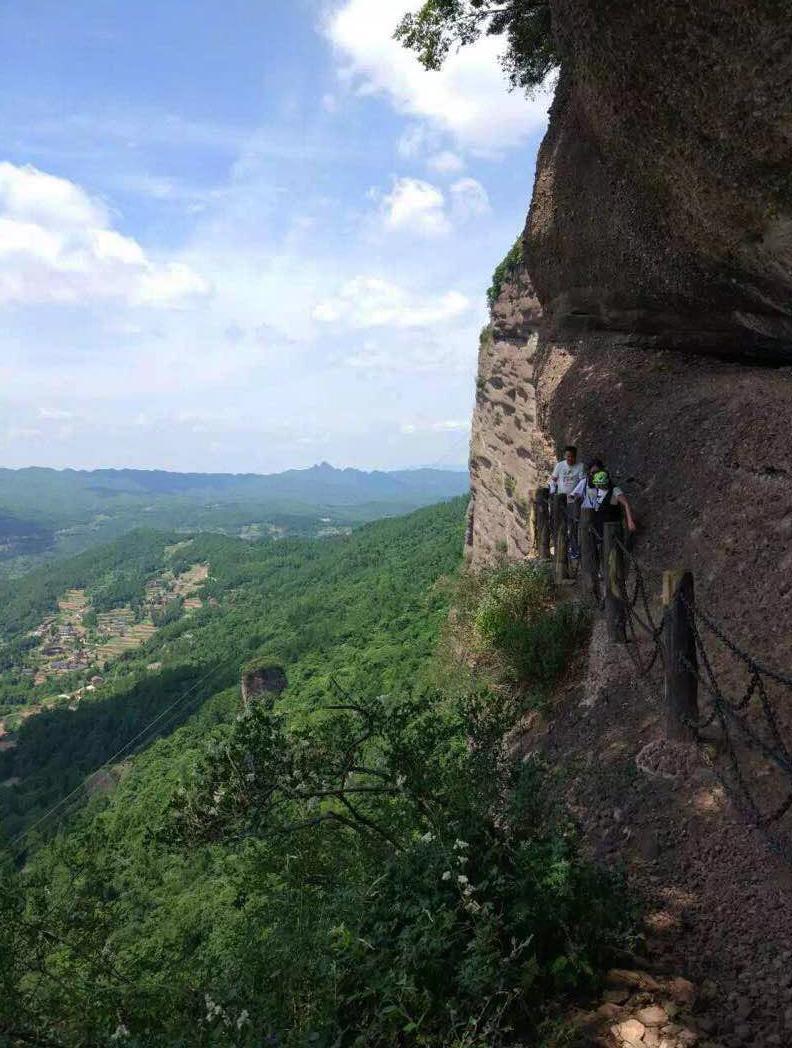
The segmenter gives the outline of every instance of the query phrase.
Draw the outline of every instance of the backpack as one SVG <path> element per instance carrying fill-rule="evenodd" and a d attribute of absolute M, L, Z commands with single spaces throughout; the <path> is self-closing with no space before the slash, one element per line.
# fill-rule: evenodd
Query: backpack
<path fill-rule="evenodd" d="M 611 481 L 606 491 L 605 496 L 602 500 L 598 509 L 595 509 L 592 514 L 592 525 L 599 534 L 605 522 L 620 522 L 622 515 L 621 507 L 619 504 L 613 505 L 612 500 L 614 485 Z"/>

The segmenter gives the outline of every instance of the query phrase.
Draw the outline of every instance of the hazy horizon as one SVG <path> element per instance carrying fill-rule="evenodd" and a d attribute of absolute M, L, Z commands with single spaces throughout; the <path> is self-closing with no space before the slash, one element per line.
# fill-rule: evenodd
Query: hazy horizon
<path fill-rule="evenodd" d="M 465 460 L 479 331 L 486 319 L 485 293 L 493 269 L 522 227 L 549 98 L 508 93 L 491 37 L 451 57 L 441 73 L 428 73 L 391 36 L 410 0 L 301 0 L 287 7 L 248 0 L 173 0 L 169 4 L 75 1 L 66 10 L 47 0 L 35 5 L 11 2 L 0 10 L 4 86 L 0 108 L 5 133 L 0 166 L 0 464 L 10 467 L 136 468 L 271 473 L 331 458 L 354 467 L 389 469 Z"/>
<path fill-rule="evenodd" d="M 395 467 L 384 470 L 336 464 L 324 460 L 305 466 L 285 466 L 282 470 L 272 471 L 267 474 L 254 471 L 216 470 L 212 471 L 202 470 L 167 470 L 160 467 L 102 466 L 88 468 L 84 467 L 66 466 L 60 467 L 36 464 L 17 466 L 6 466 L 0 463 L 0 471 L 5 470 L 16 472 L 33 469 L 40 470 L 50 470 L 56 472 L 102 472 L 108 471 L 119 472 L 162 472 L 178 474 L 246 476 L 258 476 L 277 475 L 290 472 L 306 472 L 327 467 L 337 472 L 349 470 L 366 473 L 384 472 L 388 473 L 413 472 L 424 470 L 432 470 L 440 472 L 468 472 L 468 465 L 464 463 L 444 463 L 440 465 L 429 463 Z"/>

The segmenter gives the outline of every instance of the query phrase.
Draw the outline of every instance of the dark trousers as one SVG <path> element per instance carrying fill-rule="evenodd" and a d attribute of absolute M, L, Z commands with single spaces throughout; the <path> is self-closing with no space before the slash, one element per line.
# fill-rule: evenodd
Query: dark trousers
<path fill-rule="evenodd" d="M 564 495 L 556 493 L 551 500 L 551 532 L 554 537 L 558 534 L 558 527 L 563 523 L 566 533 L 568 555 L 575 559 L 579 557 L 578 525 L 579 521 L 579 499 L 570 500 Z"/>

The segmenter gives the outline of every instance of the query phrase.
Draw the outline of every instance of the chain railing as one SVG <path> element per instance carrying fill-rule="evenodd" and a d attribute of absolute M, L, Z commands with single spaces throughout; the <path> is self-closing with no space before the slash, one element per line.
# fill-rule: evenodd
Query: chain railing
<path fill-rule="evenodd" d="M 792 677 L 764 665 L 730 638 L 722 626 L 700 607 L 682 600 L 695 642 L 698 667 L 689 666 L 706 696 L 706 708 L 693 727 L 698 740 L 702 739 L 702 732 L 713 725 L 717 725 L 729 775 L 718 774 L 724 786 L 759 829 L 766 829 L 780 821 L 792 808 L 792 754 L 784 736 L 783 711 L 777 708 L 779 692 L 786 697 L 792 692 Z M 750 783 L 746 768 L 747 762 L 742 751 L 750 752 L 771 766 L 783 785 L 785 795 L 781 801 L 761 797 L 761 788 Z M 744 687 L 737 696 L 723 682 L 715 667 L 716 661 L 705 639 L 717 640 L 722 652 L 746 679 Z"/>
<path fill-rule="evenodd" d="M 725 628 L 695 599 L 692 573 L 663 571 L 641 562 L 625 541 L 620 523 L 594 527 L 584 510 L 580 524 L 581 579 L 606 615 L 610 640 L 624 645 L 639 679 L 646 681 L 666 716 L 666 734 L 672 739 L 693 742 L 738 811 L 763 834 L 773 850 L 792 862 L 792 842 L 777 827 L 792 808 L 792 675 L 768 666 L 732 639 Z M 651 595 L 658 592 L 662 575 L 662 612 Z"/>
<path fill-rule="evenodd" d="M 624 615 L 627 650 L 640 678 L 648 677 L 657 664 L 662 662 L 663 621 L 656 622 L 651 607 L 649 595 L 643 567 L 637 559 L 624 543 L 617 539 L 616 546 L 622 556 L 624 570 L 620 578 Z M 644 660 L 640 649 L 642 641 L 648 644 L 650 649 L 648 657 Z"/>

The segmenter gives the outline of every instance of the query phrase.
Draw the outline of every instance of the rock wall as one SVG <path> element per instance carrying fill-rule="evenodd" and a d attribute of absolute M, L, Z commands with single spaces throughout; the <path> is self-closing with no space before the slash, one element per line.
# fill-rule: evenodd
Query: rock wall
<path fill-rule="evenodd" d="M 514 558 L 527 555 L 533 550 L 531 506 L 534 489 L 545 480 L 553 461 L 553 450 L 537 423 L 534 366 L 537 354 L 541 310 L 526 271 L 521 267 L 505 284 L 491 311 L 491 322 L 481 333 L 475 407 L 472 426 L 470 457 L 471 493 L 467 538 L 468 554 L 474 564 L 487 562 L 500 552 Z"/>
<path fill-rule="evenodd" d="M 607 330 L 626 332 L 648 344 L 792 363 L 792 21 L 789 3 L 781 0 L 643 0 L 551 0 L 553 25 L 562 59 L 562 71 L 546 137 L 540 151 L 533 200 L 525 236 L 527 265 L 550 326 L 556 331 Z"/>
<path fill-rule="evenodd" d="M 490 562 L 498 552 L 517 558 L 535 553 L 529 507 L 532 490 L 545 481 L 557 450 L 569 442 L 577 444 L 582 458 L 602 456 L 629 495 L 639 521 L 637 550 L 641 559 L 659 570 L 683 565 L 694 569 L 699 600 L 757 655 L 773 665 L 792 667 L 792 368 L 767 368 L 635 346 L 631 336 L 599 333 L 559 339 L 537 331 L 541 315 L 524 271 L 504 291 L 493 311 L 493 323 L 482 335 L 470 458 L 472 496 L 468 554 L 474 565 Z"/>
<path fill-rule="evenodd" d="M 577 339 L 542 340 L 535 355 L 534 370 L 538 414 L 550 439 L 570 439 L 601 454 L 630 496 L 639 522 L 636 551 L 642 561 L 654 568 L 648 583 L 659 593 L 661 570 L 682 566 L 694 570 L 699 602 L 728 627 L 730 634 L 771 665 L 792 668 L 792 368 L 772 369 L 688 356 L 675 351 L 649 352 L 634 347 L 628 337 L 592 335 Z"/>
<path fill-rule="evenodd" d="M 525 266 L 504 287 L 482 341 L 471 449 L 472 516 L 469 538 L 472 562 L 486 562 L 498 549 L 516 558 L 533 550 L 525 503 L 564 443 L 577 443 L 582 458 L 601 455 L 631 496 L 642 526 L 638 550 L 659 568 L 686 565 L 695 569 L 699 596 L 756 654 L 792 667 L 792 362 L 792 21 L 789 3 L 715 0 L 705 5 L 681 0 L 552 0 L 554 23 L 564 61 L 547 134 L 539 154 L 533 198 L 524 236 Z"/>

